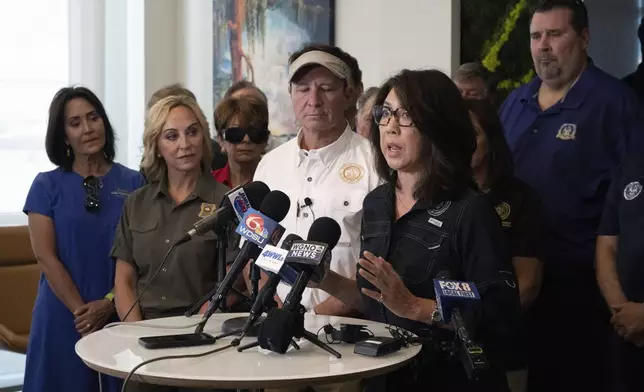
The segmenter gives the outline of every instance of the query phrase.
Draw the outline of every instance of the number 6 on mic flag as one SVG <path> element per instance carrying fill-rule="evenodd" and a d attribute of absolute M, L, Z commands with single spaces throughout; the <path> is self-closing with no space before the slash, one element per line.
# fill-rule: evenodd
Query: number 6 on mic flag
<path fill-rule="evenodd" d="M 285 229 L 279 224 L 260 212 L 252 208 L 249 208 L 244 215 L 236 229 L 236 232 L 244 238 L 262 248 L 267 244 L 276 245 L 281 237 L 284 233 Z"/>

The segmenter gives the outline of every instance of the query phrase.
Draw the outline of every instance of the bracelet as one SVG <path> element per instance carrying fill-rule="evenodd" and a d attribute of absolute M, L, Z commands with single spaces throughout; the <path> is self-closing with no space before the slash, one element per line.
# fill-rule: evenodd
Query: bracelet
<path fill-rule="evenodd" d="M 438 324 L 442 319 L 440 311 L 438 307 L 437 302 L 436 304 L 433 311 L 432 310 L 431 319 L 431 323 L 430 325 Z"/>
<path fill-rule="evenodd" d="M 114 302 L 114 293 L 112 292 L 110 292 L 104 296 L 104 299 L 106 299 L 110 301 L 110 302 Z"/>

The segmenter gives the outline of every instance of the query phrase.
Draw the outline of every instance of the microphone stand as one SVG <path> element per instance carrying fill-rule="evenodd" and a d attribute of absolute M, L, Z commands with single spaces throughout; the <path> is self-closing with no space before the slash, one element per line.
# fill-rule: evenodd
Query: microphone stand
<path fill-rule="evenodd" d="M 245 336 L 258 336 L 259 332 L 259 325 L 265 318 L 261 316 L 262 312 L 260 312 L 251 323 L 250 328 L 246 327 L 248 317 L 237 317 L 226 320 L 222 324 L 222 332 L 228 333 L 234 331 L 238 332 L 243 332 Z M 259 267 L 255 265 L 255 260 L 252 260 L 250 269 L 251 291 L 251 295 L 250 299 L 253 306 L 254 305 L 259 294 L 259 282 L 261 278 Z M 263 304 L 262 310 L 272 307 L 270 301 L 274 302 L 271 297 L 270 299 L 266 299 L 267 303 Z M 277 306 L 276 302 L 273 306 Z"/>
<path fill-rule="evenodd" d="M 251 264 L 250 270 L 251 292 L 251 298 L 254 304 L 255 300 L 256 301 L 259 290 L 259 283 L 261 276 L 260 268 L 256 264 L 254 259 Z"/>
<path fill-rule="evenodd" d="M 217 282 L 212 289 L 191 308 L 185 313 L 185 317 L 190 317 L 198 313 L 201 308 L 216 292 L 219 286 L 222 282 L 226 274 L 226 269 L 227 265 L 226 261 L 228 242 L 228 236 L 227 231 L 224 229 L 217 233 L 217 239 L 216 244 L 218 252 L 217 259 Z M 248 296 L 240 292 L 234 288 L 230 289 L 247 302 L 251 300 Z M 228 312 L 224 301 L 220 306 L 220 310 L 223 312 Z"/>

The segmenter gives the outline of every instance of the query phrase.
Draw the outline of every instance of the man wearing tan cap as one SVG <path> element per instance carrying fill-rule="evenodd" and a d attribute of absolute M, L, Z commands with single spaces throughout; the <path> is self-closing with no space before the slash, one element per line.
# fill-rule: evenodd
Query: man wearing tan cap
<path fill-rule="evenodd" d="M 284 191 L 291 199 L 291 207 L 286 218 L 280 222 L 286 229 L 283 239 L 291 232 L 306 238 L 312 223 L 319 217 L 332 217 L 341 227 L 342 232 L 339 242 L 332 251 L 331 269 L 344 276 L 355 279 L 360 246 L 360 235 L 363 198 L 380 183 L 374 167 L 374 158 L 370 142 L 352 130 L 346 119 L 347 110 L 355 103 L 356 84 L 349 64 L 356 60 L 338 47 L 310 43 L 290 56 L 288 70 L 289 90 L 295 116 L 300 126 L 297 136 L 264 156 L 255 173 L 254 180 L 265 182 L 271 189 Z M 303 294 L 301 304 L 310 312 L 322 315 L 349 315 L 353 310 L 339 300 L 318 289 L 307 288 Z M 314 387 L 316 391 L 358 391 L 358 382 Z M 283 302 L 291 287 L 281 283 L 277 293 Z"/>
<path fill-rule="evenodd" d="M 265 155 L 255 173 L 254 180 L 265 182 L 270 188 L 284 191 L 291 199 L 291 209 L 281 224 L 289 231 L 305 238 L 315 218 L 327 216 L 333 218 L 341 225 L 342 233 L 339 242 L 332 252 L 331 269 L 347 277 L 355 278 L 360 245 L 360 231 L 363 198 L 378 185 L 379 179 L 373 166 L 374 160 L 372 149 L 368 140 L 353 132 L 347 122 L 345 113 L 354 100 L 355 86 L 351 70 L 347 63 L 348 54 L 336 47 L 317 44 L 309 44 L 291 55 L 288 68 L 289 90 L 296 119 L 301 126 L 296 137 Z M 307 288 L 303 294 L 302 305 L 309 311 L 325 315 L 347 315 L 352 311 L 344 303 L 320 290 Z M 289 286 L 281 284 L 277 291 L 282 301 L 290 290 Z"/>

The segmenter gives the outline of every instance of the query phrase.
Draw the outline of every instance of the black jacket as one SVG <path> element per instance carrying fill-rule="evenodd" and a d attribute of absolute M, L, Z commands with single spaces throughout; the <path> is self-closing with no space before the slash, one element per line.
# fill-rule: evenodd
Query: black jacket
<path fill-rule="evenodd" d="M 482 299 L 473 307 L 465 310 L 465 318 L 471 326 L 477 340 L 483 343 L 489 358 L 500 366 L 516 352 L 512 346 L 517 344 L 521 316 L 520 301 L 508 245 L 499 217 L 485 196 L 473 190 L 467 190 L 459 197 L 436 206 L 420 201 L 406 214 L 394 222 L 395 191 L 393 185 L 385 184 L 372 191 L 364 200 L 361 254 L 366 250 L 389 261 L 412 293 L 419 297 L 435 299 L 433 280 L 439 272 L 448 271 L 453 280 L 475 282 Z M 430 337 L 436 328 L 423 323 L 401 318 L 393 314 L 383 305 L 363 295 L 366 316 L 370 319 L 402 327 L 420 336 Z M 374 288 L 358 274 L 357 278 L 359 287 Z M 439 331 L 444 337 L 444 330 Z"/>

